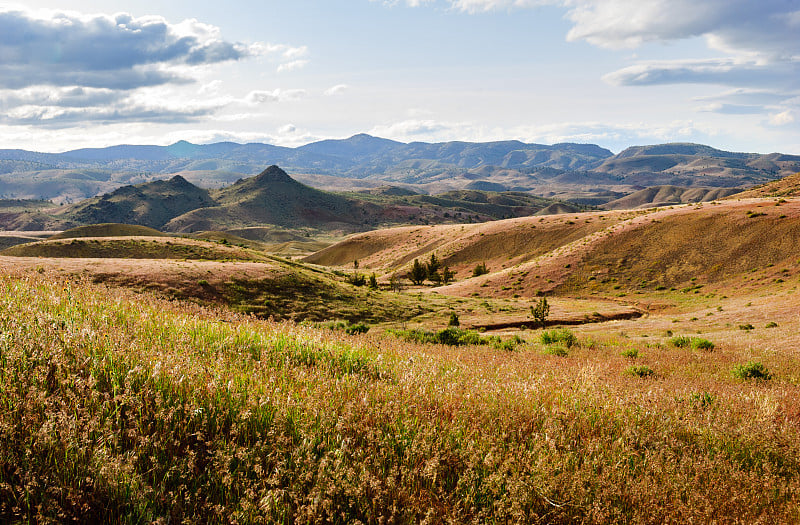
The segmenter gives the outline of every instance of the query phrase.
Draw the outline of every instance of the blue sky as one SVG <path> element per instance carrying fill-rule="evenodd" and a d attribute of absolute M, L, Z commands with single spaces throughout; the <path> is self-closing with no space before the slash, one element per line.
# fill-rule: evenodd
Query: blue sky
<path fill-rule="evenodd" d="M 363 132 L 403 141 L 488 140 L 516 139 L 540 143 L 573 142 L 595 143 L 617 152 L 630 145 L 670 142 L 698 142 L 736 151 L 800 153 L 800 4 L 795 0 L 650 0 L 403 0 L 283 1 L 171 2 L 103 0 L 68 1 L 30 0 L 23 5 L 0 3 L 0 147 L 54 151 L 122 143 L 167 144 L 182 139 L 200 143 L 224 140 L 297 145 L 324 138 L 341 138 Z"/>

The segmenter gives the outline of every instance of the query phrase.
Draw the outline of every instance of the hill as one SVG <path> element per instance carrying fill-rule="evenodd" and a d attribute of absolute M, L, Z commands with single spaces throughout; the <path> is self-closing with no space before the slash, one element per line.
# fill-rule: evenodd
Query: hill
<path fill-rule="evenodd" d="M 67 239 L 89 237 L 114 237 L 137 236 L 147 236 L 151 237 L 167 235 L 159 231 L 149 227 L 117 223 L 100 223 L 70 229 L 48 237 L 52 240 L 61 239 Z"/>
<path fill-rule="evenodd" d="M 797 239 L 800 201 L 754 200 L 644 212 L 606 212 L 563 217 L 512 219 L 498 225 L 465 225 L 462 250 L 504 230 L 549 230 L 555 250 L 513 268 L 439 288 L 415 287 L 406 292 L 372 290 L 343 283 L 341 272 L 271 258 L 237 262 L 168 260 L 0 258 L 0 349 L 0 433 L 0 522 L 264 522 L 407 523 L 793 523 L 800 503 L 800 385 Z M 552 314 L 574 326 L 531 330 L 533 296 L 496 300 L 487 295 L 534 292 L 516 284 L 553 281 Z M 388 239 L 399 234 L 408 242 L 403 250 L 424 250 L 429 239 L 460 233 L 460 225 L 376 232 Z M 443 327 L 456 315 L 493 320 L 494 335 Z M 309 321 L 330 319 L 333 311 L 348 320 L 392 319 L 395 330 L 333 322 L 280 322 L 276 316 Z M 436 307 L 435 332 L 406 329 L 406 321 L 426 316 Z M 587 229 L 586 235 L 565 246 L 556 233 L 564 228 Z M 504 247 L 499 236 L 483 252 L 500 260 Z M 605 318 L 597 304 L 629 316 Z M 652 285 L 684 282 L 686 288 L 671 290 Z M 214 307 L 222 303 L 260 318 Z M 516 325 L 505 319 L 515 306 Z M 579 319 L 559 316 L 566 309 Z"/>
<path fill-rule="evenodd" d="M 241 248 L 207 241 L 162 236 L 156 237 L 94 237 L 51 239 L 19 245 L 0 251 L 0 255 L 18 257 L 77 258 L 133 259 L 236 260 L 248 261 L 265 259 L 262 254 Z"/>
<path fill-rule="evenodd" d="M 693 187 L 705 186 L 710 187 L 740 187 L 763 183 L 800 170 L 800 156 L 793 155 L 771 154 L 767 155 L 744 153 L 728 152 L 697 144 L 678 144 L 631 147 L 593 167 L 593 171 L 618 177 L 629 183 L 641 186 L 650 186 L 664 184 Z"/>
<path fill-rule="evenodd" d="M 407 273 L 413 259 L 426 260 L 433 254 L 456 271 L 456 283 L 436 289 L 443 294 L 506 297 L 535 297 L 538 293 L 571 294 L 599 293 L 605 295 L 676 289 L 699 290 L 704 287 L 723 289 L 730 295 L 747 294 L 747 283 L 762 285 L 800 273 L 800 245 L 794 241 L 800 237 L 800 199 L 777 202 L 773 200 L 738 199 L 693 206 L 679 206 L 656 210 L 595 212 L 564 216 L 528 217 L 475 225 L 452 225 L 395 228 L 355 235 L 306 258 L 306 262 L 343 267 L 358 259 L 361 267 L 373 269 L 383 275 Z M 472 270 L 478 263 L 485 263 L 490 274 L 472 279 Z"/>
<path fill-rule="evenodd" d="M 294 228 L 328 226 L 332 229 L 357 227 L 363 223 L 363 215 L 376 215 L 377 209 L 353 199 L 314 189 L 297 182 L 276 166 L 271 166 L 255 177 L 241 180 L 232 185 L 217 191 L 213 195 L 216 206 L 205 209 L 196 209 L 172 219 L 165 227 L 168 231 L 189 232 L 204 229 L 217 229 L 240 228 L 268 224 Z"/>
<path fill-rule="evenodd" d="M 632 209 L 712 201 L 722 199 L 731 195 L 738 194 L 742 191 L 735 188 L 687 188 L 665 185 L 647 188 L 609 202 L 603 205 L 602 209 Z"/>
<path fill-rule="evenodd" d="M 103 196 L 90 199 L 67 207 L 57 213 L 59 217 L 80 224 L 95 224 L 112 222 L 146 226 L 157 229 L 161 228 L 172 219 L 189 211 L 216 204 L 207 191 L 195 186 L 179 175 L 165 181 L 159 180 L 134 186 L 125 186 Z"/>
<path fill-rule="evenodd" d="M 747 190 L 735 195 L 735 198 L 778 197 L 795 197 L 800 196 L 800 172 Z"/>
<path fill-rule="evenodd" d="M 8 208 L 6 213 L 0 213 L 0 220 L 7 229 L 65 229 L 88 224 L 122 223 L 183 233 L 226 230 L 279 229 L 307 233 L 308 228 L 320 232 L 348 232 L 369 230 L 381 226 L 402 223 L 429 223 L 483 221 L 542 213 L 567 213 L 581 210 L 579 206 L 516 192 L 497 193 L 473 190 L 451 192 L 437 196 L 422 195 L 399 188 L 385 187 L 376 191 L 348 193 L 324 192 L 299 183 L 277 166 L 271 166 L 257 176 L 239 180 L 230 186 L 210 191 L 197 187 L 178 175 L 166 181 L 156 181 L 120 188 L 108 194 L 56 209 L 49 203 L 38 207 L 20 206 Z M 270 242 L 307 241 L 301 237 L 293 239 L 252 239 Z M 293 245 L 292 249 L 304 250 L 308 246 Z"/>

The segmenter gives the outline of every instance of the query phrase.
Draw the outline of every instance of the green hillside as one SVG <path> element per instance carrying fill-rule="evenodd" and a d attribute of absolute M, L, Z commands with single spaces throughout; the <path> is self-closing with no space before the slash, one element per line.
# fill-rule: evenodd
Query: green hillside
<path fill-rule="evenodd" d="M 59 216 L 79 224 L 92 224 L 114 222 L 147 226 L 159 229 L 175 217 L 195 209 L 215 205 L 214 201 L 206 190 L 193 185 L 180 176 L 176 176 L 166 181 L 160 180 L 133 186 L 125 186 L 103 196 L 93 198 L 71 206 L 60 212 Z"/>

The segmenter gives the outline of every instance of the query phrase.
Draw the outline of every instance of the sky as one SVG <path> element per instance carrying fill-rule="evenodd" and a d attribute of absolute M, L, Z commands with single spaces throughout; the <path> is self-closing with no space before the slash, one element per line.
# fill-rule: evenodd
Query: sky
<path fill-rule="evenodd" d="M 54 152 L 119 144 L 170 144 L 182 139 L 201 144 L 222 141 L 266 143 L 289 146 L 364 133 L 406 142 L 521 140 L 528 143 L 590 142 L 618 152 L 629 146 L 670 142 L 697 142 L 732 151 L 800 153 L 800 0 L 230 0 L 222 2 L 123 0 L 26 0 L 24 4 L 0 2 L 0 147 Z"/>

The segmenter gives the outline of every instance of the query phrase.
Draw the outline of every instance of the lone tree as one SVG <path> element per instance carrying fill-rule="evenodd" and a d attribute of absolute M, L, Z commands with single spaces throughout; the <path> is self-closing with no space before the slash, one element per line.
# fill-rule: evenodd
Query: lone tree
<path fill-rule="evenodd" d="M 460 322 L 457 314 L 453 311 L 450 314 L 449 320 L 448 327 L 458 327 L 460 326 Z"/>
<path fill-rule="evenodd" d="M 531 314 L 535 321 L 537 321 L 542 328 L 546 328 L 546 321 L 550 311 L 550 306 L 547 301 L 545 296 L 541 298 L 536 305 L 531 306 Z"/>
<path fill-rule="evenodd" d="M 412 283 L 416 285 L 421 285 L 428 276 L 427 268 L 416 259 L 414 259 L 413 264 L 408 276 Z"/>
<path fill-rule="evenodd" d="M 445 284 L 450 283 L 448 282 L 454 281 L 453 280 L 455 276 L 454 272 L 451 271 L 448 266 L 444 266 L 441 273 L 442 277 L 442 282 Z"/>
<path fill-rule="evenodd" d="M 441 267 L 441 263 L 434 253 L 432 253 L 429 261 L 427 264 L 427 270 L 429 275 L 432 275 L 438 272 L 439 268 Z"/>

